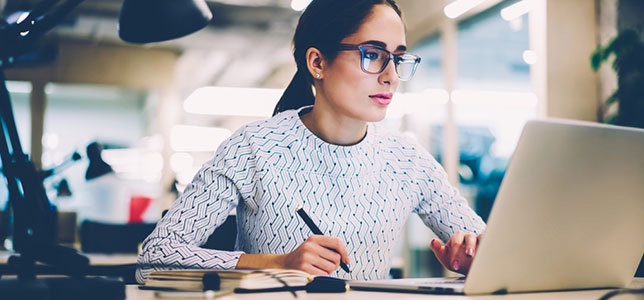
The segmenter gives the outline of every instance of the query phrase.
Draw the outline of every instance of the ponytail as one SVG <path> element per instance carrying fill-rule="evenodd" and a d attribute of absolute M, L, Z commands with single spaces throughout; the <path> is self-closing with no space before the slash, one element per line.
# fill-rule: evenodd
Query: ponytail
<path fill-rule="evenodd" d="M 308 77 L 309 75 L 306 71 L 298 70 L 289 85 L 284 92 L 276 106 L 272 115 L 274 116 L 279 113 L 287 110 L 296 109 L 309 105 L 313 105 L 315 100 L 312 89 L 312 85 Z"/>

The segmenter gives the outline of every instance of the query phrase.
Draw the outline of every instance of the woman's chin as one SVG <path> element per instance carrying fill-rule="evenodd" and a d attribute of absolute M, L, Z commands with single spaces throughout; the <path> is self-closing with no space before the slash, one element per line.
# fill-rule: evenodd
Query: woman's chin
<path fill-rule="evenodd" d="M 367 122 L 379 122 L 383 120 L 386 116 L 386 109 L 379 109 L 376 111 L 374 111 L 368 114 L 365 114 L 363 120 Z"/>

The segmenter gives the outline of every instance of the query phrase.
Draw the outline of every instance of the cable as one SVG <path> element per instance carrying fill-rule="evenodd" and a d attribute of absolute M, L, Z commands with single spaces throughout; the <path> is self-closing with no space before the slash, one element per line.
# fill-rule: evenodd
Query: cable
<path fill-rule="evenodd" d="M 624 294 L 644 294 L 644 289 L 617 289 L 619 290 L 615 290 L 608 292 L 598 299 L 599 300 L 606 300 L 619 295 Z"/>

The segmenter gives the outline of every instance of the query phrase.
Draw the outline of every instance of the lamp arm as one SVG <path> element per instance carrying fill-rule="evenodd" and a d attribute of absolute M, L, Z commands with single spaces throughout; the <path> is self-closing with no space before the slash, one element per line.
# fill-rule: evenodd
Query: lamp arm
<path fill-rule="evenodd" d="M 31 10 L 28 15 L 23 21 L 19 23 L 17 28 L 20 32 L 30 30 L 26 27 L 30 24 L 34 23 L 37 19 L 41 17 L 53 7 L 57 3 L 61 0 L 43 0 L 35 5 Z"/>
<path fill-rule="evenodd" d="M 14 57 L 19 56 L 29 51 L 30 49 L 37 40 L 63 20 L 70 12 L 84 0 L 67 0 L 49 11 L 60 0 L 44 0 L 34 7 L 25 20 L 16 24 L 12 24 L 0 29 L 0 45 L 4 45 L 0 49 L 0 66 L 8 67 L 14 62 Z"/>
<path fill-rule="evenodd" d="M 4 169 L 11 162 L 9 151 L 13 151 L 14 159 L 20 159 L 27 158 L 23 151 L 20 143 L 12 111 L 13 112 L 5 80 L 3 68 L 0 68 L 0 124 L 3 132 L 2 133 L 3 140 L 5 141 L 6 153 L 4 151 L 0 151 Z M 8 135 L 8 143 L 4 133 L 5 128 Z M 12 149 L 8 149 L 10 145 Z"/>
<path fill-rule="evenodd" d="M 56 210 L 47 197 L 42 180 L 33 163 L 23 151 L 19 138 L 4 74 L 4 70 L 14 63 L 14 58 L 28 52 L 39 38 L 58 24 L 74 8 L 84 0 L 68 0 L 54 7 L 58 0 L 43 0 L 30 14 L 25 21 L 0 28 L 0 88 L 0 158 L 2 162 L 2 171 L 5 177 L 9 192 L 9 201 L 13 209 L 13 239 L 14 249 L 21 255 L 19 260 L 20 268 L 19 278 L 34 278 L 33 266 L 35 261 L 40 261 L 54 266 L 64 274 L 83 276 L 90 261 L 74 249 L 56 245 L 56 225 L 57 215 Z"/>
<path fill-rule="evenodd" d="M 4 241 L 5 238 L 9 235 L 12 228 L 10 220 L 10 215 L 11 207 L 15 207 L 15 205 L 22 205 L 17 202 L 17 197 L 19 194 L 19 190 L 16 177 L 12 175 L 11 167 L 13 164 L 13 159 L 9 147 L 12 142 L 12 138 L 6 134 L 12 131 L 8 129 L 11 128 L 8 124 L 12 124 L 13 119 L 12 115 L 8 115 L 7 112 L 11 112 L 11 103 L 8 101 L 9 97 L 4 78 L 4 73 L 0 67 L 0 160 L 2 167 L 1 172 L 5 177 L 8 190 L 8 199 L 3 218 L 0 230 L 0 240 Z M 12 149 L 18 148 L 21 153 L 21 150 L 19 140 L 17 146 L 12 145 Z"/>
<path fill-rule="evenodd" d="M 38 38 L 43 35 L 47 32 L 52 29 L 62 21 L 65 17 L 69 13 L 84 0 L 67 0 L 61 4 L 56 8 L 52 11 L 47 13 L 42 14 L 42 18 L 40 18 L 34 22 L 29 34 L 27 35 L 35 34 L 34 38 Z"/>
<path fill-rule="evenodd" d="M 55 267 L 63 274 L 74 275 L 84 275 L 89 264 L 89 259 L 73 249 L 61 246 L 56 243 L 56 232 L 57 214 L 56 209 L 50 202 L 47 197 L 42 180 L 34 165 L 22 151 L 18 137 L 3 70 L 0 67 L 0 158 L 2 162 L 2 172 L 5 178 L 9 192 L 9 201 L 14 215 L 13 220 L 13 240 L 14 248 L 20 255 L 20 271 L 17 277 L 26 279 L 35 277 L 33 271 L 34 261 L 40 261 Z"/>

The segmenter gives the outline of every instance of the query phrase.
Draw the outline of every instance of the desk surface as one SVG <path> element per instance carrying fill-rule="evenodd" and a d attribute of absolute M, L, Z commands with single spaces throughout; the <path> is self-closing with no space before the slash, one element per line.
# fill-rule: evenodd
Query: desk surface
<path fill-rule="evenodd" d="M 351 291 L 346 293 L 328 294 L 307 293 L 303 291 L 297 292 L 297 298 L 293 297 L 289 292 L 253 294 L 232 294 L 215 299 L 228 300 L 239 300 L 250 299 L 273 300 L 293 299 L 302 300 L 330 300 L 328 299 L 353 300 L 368 299 L 368 300 L 391 299 L 402 300 L 413 299 L 437 299 L 460 300 L 466 299 L 501 300 L 521 300 L 576 299 L 598 299 L 610 290 L 586 290 L 582 291 L 559 292 L 545 293 L 531 293 L 500 295 L 472 296 L 444 295 L 435 295 L 404 293 L 395 293 L 373 292 Z M 147 300 L 158 299 L 197 299 L 193 297 L 188 297 L 156 298 L 153 291 L 140 290 L 136 285 L 128 285 L 126 291 L 127 299 Z M 638 295 L 620 295 L 610 299 L 612 300 L 640 300 L 644 299 L 644 295 L 640 294 Z M 630 287 L 635 288 L 644 288 L 644 278 L 635 278 Z"/>

